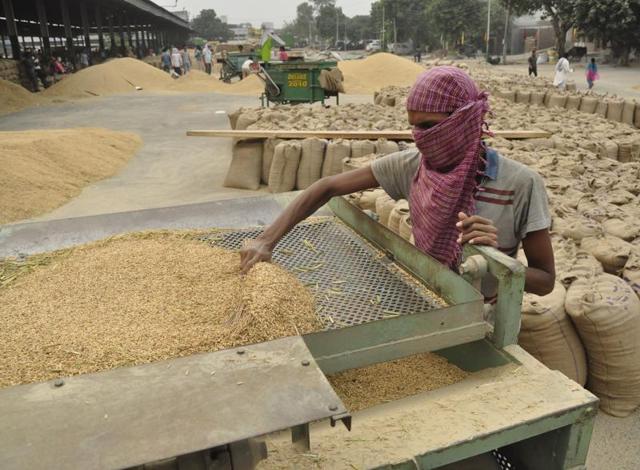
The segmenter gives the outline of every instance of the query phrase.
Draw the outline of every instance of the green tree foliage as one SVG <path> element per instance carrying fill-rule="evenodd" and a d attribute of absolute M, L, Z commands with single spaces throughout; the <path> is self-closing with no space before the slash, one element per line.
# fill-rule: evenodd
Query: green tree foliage
<path fill-rule="evenodd" d="M 575 12 L 575 4 L 574 0 L 533 0 L 529 3 L 529 11 L 542 10 L 543 14 L 542 18 L 550 21 L 553 27 L 556 41 L 556 48 L 561 56 L 566 52 L 566 39 L 567 33 L 576 25 Z"/>
<path fill-rule="evenodd" d="M 574 0 L 576 26 L 591 40 L 597 40 L 606 45 L 610 43 L 613 52 L 623 65 L 628 65 L 629 55 L 632 48 L 640 48 L 640 0 Z"/>
<path fill-rule="evenodd" d="M 217 40 L 226 41 L 232 37 L 232 33 L 226 24 L 222 22 L 213 9 L 201 10 L 200 14 L 191 20 L 191 26 L 196 32 L 209 40 Z"/>

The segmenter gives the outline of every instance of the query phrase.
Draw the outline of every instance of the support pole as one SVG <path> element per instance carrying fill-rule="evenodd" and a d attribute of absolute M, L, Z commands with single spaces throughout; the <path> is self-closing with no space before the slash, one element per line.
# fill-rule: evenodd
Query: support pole
<path fill-rule="evenodd" d="M 118 16 L 119 30 L 120 44 L 121 54 L 123 57 L 127 56 L 126 46 L 125 39 L 125 34 L 123 20 L 123 14 L 121 11 Z"/>
<path fill-rule="evenodd" d="M 51 46 L 49 29 L 44 0 L 36 0 L 36 7 L 38 15 L 40 26 L 40 32 L 42 40 L 43 50 L 45 56 L 50 58 L 51 54 Z"/>
<path fill-rule="evenodd" d="M 491 0 L 488 0 L 487 4 L 488 4 L 487 24 L 486 41 L 486 58 L 489 59 L 490 55 L 490 37 L 491 15 Z"/>
<path fill-rule="evenodd" d="M 11 45 L 12 57 L 15 59 L 21 59 L 21 50 L 18 36 L 17 25 L 15 19 L 15 13 L 14 13 L 12 0 L 2 0 L 3 9 L 6 18 L 8 33 Z"/>
<path fill-rule="evenodd" d="M 92 51 L 91 50 L 90 29 L 88 16 L 88 12 L 86 2 L 80 2 L 80 9 L 82 26 L 84 39 L 84 46 L 88 51 Z"/>
<path fill-rule="evenodd" d="M 115 55 L 115 45 L 116 47 L 115 34 L 113 20 L 113 15 L 110 11 L 108 17 L 108 22 L 110 41 L 110 55 L 113 56 Z"/>
<path fill-rule="evenodd" d="M 70 18 L 68 4 L 67 0 L 60 0 L 60 6 L 63 20 L 68 58 L 75 64 L 75 48 L 73 40 L 73 31 L 72 33 Z"/>
<path fill-rule="evenodd" d="M 97 32 L 98 37 L 99 49 L 101 53 L 105 50 L 105 46 L 103 32 L 102 12 L 101 11 L 100 4 L 95 4 L 95 16 Z"/>
<path fill-rule="evenodd" d="M 134 29 L 136 48 L 136 54 L 140 59 L 143 54 L 144 54 L 143 49 L 141 44 L 140 35 L 138 20 L 137 18 L 134 18 L 135 26 L 134 24 Z"/>
<path fill-rule="evenodd" d="M 134 45 L 131 28 L 131 22 L 129 21 L 129 17 L 127 13 L 125 11 L 124 18 L 126 25 L 126 30 L 128 42 L 131 49 L 133 51 L 135 47 Z"/>

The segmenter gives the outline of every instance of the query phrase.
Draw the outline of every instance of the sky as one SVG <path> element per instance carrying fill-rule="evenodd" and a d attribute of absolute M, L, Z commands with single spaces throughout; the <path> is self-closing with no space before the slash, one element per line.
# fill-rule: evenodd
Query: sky
<path fill-rule="evenodd" d="M 219 16 L 227 16 L 228 22 L 233 24 L 245 22 L 249 22 L 258 27 L 262 22 L 273 22 L 276 27 L 281 27 L 285 21 L 290 21 L 296 17 L 296 6 L 305 0 L 177 0 L 177 5 L 174 9 L 175 0 L 152 0 L 156 3 L 172 11 L 185 9 L 189 11 L 191 17 L 195 16 L 203 9 L 214 9 Z M 369 14 L 372 0 L 337 0 L 336 5 L 342 8 L 344 13 L 349 17 L 360 14 Z"/>

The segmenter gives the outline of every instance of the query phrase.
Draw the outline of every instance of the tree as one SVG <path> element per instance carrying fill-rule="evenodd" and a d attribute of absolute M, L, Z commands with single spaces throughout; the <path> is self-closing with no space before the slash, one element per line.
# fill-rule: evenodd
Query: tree
<path fill-rule="evenodd" d="M 502 64 L 506 64 L 509 25 L 511 25 L 511 19 L 512 15 L 521 15 L 527 13 L 531 8 L 532 1 L 527 0 L 499 0 L 505 10 L 505 20 L 503 36 Z"/>
<path fill-rule="evenodd" d="M 232 33 L 226 24 L 222 22 L 213 9 L 201 10 L 200 14 L 191 20 L 191 27 L 201 35 L 210 40 L 214 40 L 227 41 L 232 37 Z"/>
<path fill-rule="evenodd" d="M 440 37 L 442 42 L 441 46 L 445 48 L 462 44 L 464 42 L 477 44 L 482 37 L 484 30 L 486 14 L 486 6 L 483 6 L 479 0 L 429 0 L 426 13 L 429 20 L 429 27 L 433 29 Z M 485 11 L 484 15 L 478 13 L 483 11 Z"/>
<path fill-rule="evenodd" d="M 531 2 L 534 8 L 538 6 L 542 9 L 543 13 L 542 19 L 549 19 L 552 24 L 556 38 L 556 47 L 559 55 L 562 56 L 566 51 L 566 35 L 575 25 L 575 9 L 573 0 L 539 0 Z"/>
<path fill-rule="evenodd" d="M 575 17 L 577 26 L 588 38 L 600 41 L 603 45 L 610 44 L 615 57 L 619 59 L 622 65 L 629 65 L 629 56 L 631 49 L 640 47 L 640 0 L 575 0 Z"/>

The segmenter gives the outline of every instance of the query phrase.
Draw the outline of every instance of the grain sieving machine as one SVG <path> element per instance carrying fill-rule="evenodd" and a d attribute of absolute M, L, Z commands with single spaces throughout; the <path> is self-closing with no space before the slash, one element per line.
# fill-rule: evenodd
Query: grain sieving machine
<path fill-rule="evenodd" d="M 316 266 L 293 271 L 304 281 L 326 288 L 342 278 L 344 295 L 318 296 L 318 314 L 326 327 L 321 331 L 238 348 L 0 390 L 0 466 L 5 469 L 66 469 L 83 468 L 190 469 L 315 468 L 338 469 L 434 469 L 498 450 L 501 468 L 530 469 L 579 469 L 584 468 L 598 399 L 560 373 L 546 368 L 516 345 L 524 277 L 521 264 L 493 249 L 467 246 L 461 276 L 434 261 L 343 198 L 336 198 L 318 213 L 318 218 L 297 227 L 281 242 L 273 257 L 285 267 Z M 231 227 L 202 241 L 233 249 L 274 219 L 294 195 L 286 194 L 169 208 L 8 226 L 0 229 L 0 257 L 51 250 L 134 230 Z M 329 383 L 325 375 L 432 350 L 472 374 L 460 383 L 374 407 L 351 416 Z M 498 278 L 499 293 L 493 327 L 485 319 L 483 298 L 475 287 L 487 272 Z M 316 251 L 299 249 L 304 240 L 315 245 Z"/>

